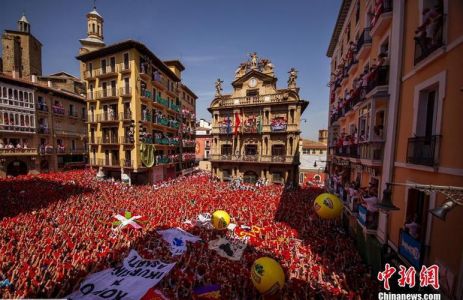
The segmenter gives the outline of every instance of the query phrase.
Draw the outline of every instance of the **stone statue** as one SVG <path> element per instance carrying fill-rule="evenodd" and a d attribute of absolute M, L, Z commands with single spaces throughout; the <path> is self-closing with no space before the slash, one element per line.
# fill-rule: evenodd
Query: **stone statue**
<path fill-rule="evenodd" d="M 235 75 L 235 79 L 236 79 L 242 76 L 246 71 L 247 64 L 245 63 L 241 63 L 237 69 L 236 68 Z"/>
<path fill-rule="evenodd" d="M 291 70 L 287 73 L 291 74 L 289 75 L 288 84 L 288 88 L 294 88 L 298 85 L 296 84 L 297 74 L 297 70 L 295 68 L 291 68 Z"/>
<path fill-rule="evenodd" d="M 223 89 L 222 86 L 223 81 L 219 79 L 218 78 L 215 84 L 216 91 L 215 95 L 216 97 L 220 97 L 222 95 L 221 93 Z"/>
<path fill-rule="evenodd" d="M 251 67 L 252 69 L 256 69 L 258 66 L 258 60 L 257 53 L 255 52 L 249 54 L 251 58 Z"/>
<path fill-rule="evenodd" d="M 104 174 L 102 166 L 101 168 L 100 166 L 97 174 L 96 177 L 97 180 L 103 180 L 105 178 L 105 174 Z"/>

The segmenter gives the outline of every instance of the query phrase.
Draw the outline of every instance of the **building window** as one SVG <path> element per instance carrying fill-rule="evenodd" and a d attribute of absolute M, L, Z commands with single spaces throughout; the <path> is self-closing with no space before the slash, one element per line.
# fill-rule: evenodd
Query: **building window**
<path fill-rule="evenodd" d="M 129 55 L 128 53 L 124 53 L 123 56 L 123 66 L 125 70 L 129 69 Z"/>
<path fill-rule="evenodd" d="M 413 189 L 408 189 L 408 196 L 406 214 L 406 218 L 404 226 L 404 230 L 413 238 L 418 241 L 424 242 L 426 230 L 426 226 L 428 214 L 429 202 L 429 195 L 421 191 Z"/>
<path fill-rule="evenodd" d="M 222 145 L 221 150 L 221 154 L 224 155 L 232 155 L 232 145 L 226 144 L 227 145 Z"/>
<path fill-rule="evenodd" d="M 407 162 L 415 164 L 432 166 L 436 164 L 437 162 L 436 152 L 438 140 L 437 129 L 438 91 L 439 85 L 435 85 L 419 92 L 418 106 L 416 113 L 416 120 L 415 137 L 409 138 L 408 142 L 407 157 Z"/>

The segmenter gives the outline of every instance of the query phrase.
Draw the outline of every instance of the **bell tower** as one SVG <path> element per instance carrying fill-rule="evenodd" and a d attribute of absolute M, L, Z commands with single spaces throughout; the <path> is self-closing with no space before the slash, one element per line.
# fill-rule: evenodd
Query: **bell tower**
<path fill-rule="evenodd" d="M 92 11 L 87 14 L 87 36 L 85 39 L 81 39 L 80 42 L 82 46 L 80 50 L 80 53 L 90 52 L 101 48 L 105 46 L 103 34 L 103 26 L 104 20 L 102 16 L 98 13 L 95 5 Z"/>

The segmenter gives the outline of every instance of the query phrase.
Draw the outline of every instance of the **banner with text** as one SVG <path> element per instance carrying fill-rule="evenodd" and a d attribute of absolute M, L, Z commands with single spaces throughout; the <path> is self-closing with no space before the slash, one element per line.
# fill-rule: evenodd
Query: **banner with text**
<path fill-rule="evenodd" d="M 132 249 L 129 254 L 124 260 L 122 265 L 118 267 L 104 270 L 90 275 L 86 279 L 81 285 L 79 289 L 65 298 L 73 300 L 78 299 L 101 299 L 124 300 L 138 300 L 152 287 L 156 285 L 174 267 L 175 263 L 165 263 L 158 260 L 146 260 L 140 257 L 136 251 Z"/>

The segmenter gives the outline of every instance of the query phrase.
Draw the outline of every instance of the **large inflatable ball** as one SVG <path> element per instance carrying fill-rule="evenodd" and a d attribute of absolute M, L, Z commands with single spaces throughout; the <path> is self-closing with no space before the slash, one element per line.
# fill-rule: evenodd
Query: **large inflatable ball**
<path fill-rule="evenodd" d="M 339 217 L 342 213 L 343 205 L 340 199 L 335 195 L 328 193 L 323 193 L 318 196 L 315 200 L 314 205 L 314 210 L 321 218 L 326 219 L 331 219 Z"/>
<path fill-rule="evenodd" d="M 211 222 L 214 228 L 219 230 L 226 229 L 230 222 L 230 217 L 228 213 L 222 210 L 216 210 L 212 215 Z"/>
<path fill-rule="evenodd" d="M 251 269 L 251 279 L 255 287 L 261 294 L 266 295 L 272 295 L 276 294 L 279 290 L 283 288 L 285 281 L 285 275 L 283 270 L 280 264 L 275 260 L 271 258 L 267 257 L 261 257 L 254 262 Z"/>

